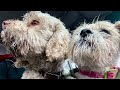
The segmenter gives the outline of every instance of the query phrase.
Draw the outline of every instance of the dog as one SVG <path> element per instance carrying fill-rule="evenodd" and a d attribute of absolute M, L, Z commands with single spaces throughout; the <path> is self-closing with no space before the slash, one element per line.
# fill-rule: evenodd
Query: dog
<path fill-rule="evenodd" d="M 69 48 L 70 49 L 69 58 L 70 58 L 78 65 L 79 71 L 75 73 L 76 78 L 79 79 L 111 79 L 120 78 L 120 71 L 119 67 L 120 67 L 118 63 L 119 63 L 120 59 L 119 60 L 120 48 L 120 21 L 115 22 L 117 23 L 112 23 L 109 21 L 97 21 L 95 22 L 86 24 L 86 23 L 83 24 L 76 28 L 73 33 L 72 36 Z"/>
<path fill-rule="evenodd" d="M 58 76 L 54 73 L 58 72 L 57 69 L 59 66 L 59 64 L 67 58 L 69 42 L 70 42 L 70 34 L 68 30 L 69 29 L 66 29 L 64 24 L 58 19 L 46 13 L 42 13 L 41 11 L 30 11 L 24 15 L 22 20 L 15 20 L 11 19 L 9 20 L 3 21 L 2 25 L 2 29 L 1 36 L 3 44 L 7 47 L 6 48 L 10 50 L 10 52 L 14 54 L 16 58 L 15 66 L 18 68 L 22 67 L 26 68 L 26 70 L 23 74 L 22 78 L 20 79 L 50 79 L 50 75 Z"/>

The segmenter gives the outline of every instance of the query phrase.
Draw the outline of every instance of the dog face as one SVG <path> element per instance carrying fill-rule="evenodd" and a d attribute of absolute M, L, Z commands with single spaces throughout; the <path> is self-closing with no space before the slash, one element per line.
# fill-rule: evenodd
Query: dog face
<path fill-rule="evenodd" d="M 88 68 L 95 67 L 103 67 L 110 66 L 115 64 L 118 57 L 119 57 L 120 43 L 120 36 L 118 26 L 120 24 L 113 24 L 107 21 L 97 21 L 97 22 L 90 24 L 84 24 L 79 27 L 74 31 L 70 45 L 71 52 L 70 53 L 71 58 L 81 67 L 84 66 L 90 67 Z"/>
<path fill-rule="evenodd" d="M 32 11 L 27 13 L 23 16 L 23 20 L 7 20 L 3 22 L 2 26 L 3 30 L 2 29 L 1 36 L 2 40 L 7 48 L 8 48 L 19 57 L 20 56 L 25 57 L 23 56 L 39 55 L 43 53 L 46 53 L 46 56 L 49 57 L 48 61 L 55 59 L 57 59 L 61 57 L 64 57 L 65 54 L 68 46 L 69 40 L 69 33 L 67 29 L 65 28 L 63 24 L 60 20 L 53 17 L 46 13 L 43 13 L 39 11 Z"/>

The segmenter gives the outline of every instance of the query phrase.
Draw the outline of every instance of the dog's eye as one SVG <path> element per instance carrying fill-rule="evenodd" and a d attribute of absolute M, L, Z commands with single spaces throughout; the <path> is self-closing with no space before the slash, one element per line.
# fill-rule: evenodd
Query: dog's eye
<path fill-rule="evenodd" d="M 108 31 L 109 30 L 103 29 L 99 32 L 103 32 L 109 34 L 111 33 Z"/>
<path fill-rule="evenodd" d="M 31 23 L 31 25 L 34 25 L 32 26 L 37 25 L 39 24 L 39 21 L 35 20 L 34 19 Z"/>

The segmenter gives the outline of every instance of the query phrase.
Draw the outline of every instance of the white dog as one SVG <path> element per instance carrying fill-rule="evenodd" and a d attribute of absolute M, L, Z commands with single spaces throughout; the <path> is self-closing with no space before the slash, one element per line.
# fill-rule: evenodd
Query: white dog
<path fill-rule="evenodd" d="M 77 64 L 79 68 L 79 72 L 75 73 L 76 77 L 80 79 L 87 79 L 91 78 L 93 79 L 97 78 L 102 79 L 104 78 L 109 79 L 120 78 L 119 75 L 119 70 L 117 66 L 119 61 L 120 45 L 120 22 L 117 22 L 114 24 L 107 21 L 97 21 L 97 22 L 89 24 L 84 23 L 84 24 L 79 26 L 74 32 L 72 36 L 71 42 L 70 45 L 70 54 L 69 54 L 71 59 Z"/>
<path fill-rule="evenodd" d="M 52 74 L 56 72 L 60 62 L 61 62 L 67 58 L 68 51 L 68 47 L 70 40 L 70 34 L 62 22 L 58 19 L 46 13 L 43 13 L 39 11 L 32 11 L 28 13 L 27 13 L 23 16 L 23 20 L 8 20 L 4 21 L 2 25 L 3 29 L 1 33 L 2 40 L 4 44 L 12 53 L 16 55 L 16 64 L 15 62 L 16 67 L 25 67 L 26 69 L 22 77 L 22 79 L 46 79 L 48 74 Z"/>

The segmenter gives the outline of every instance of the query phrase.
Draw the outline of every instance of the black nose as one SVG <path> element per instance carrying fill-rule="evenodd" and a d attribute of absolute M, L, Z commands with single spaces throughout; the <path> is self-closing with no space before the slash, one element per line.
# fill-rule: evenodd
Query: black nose
<path fill-rule="evenodd" d="M 83 29 L 80 34 L 80 36 L 84 38 L 85 37 L 90 34 L 92 34 L 91 30 L 87 29 Z"/>

